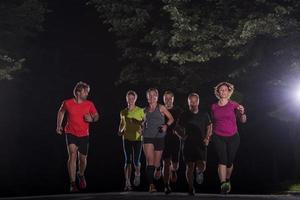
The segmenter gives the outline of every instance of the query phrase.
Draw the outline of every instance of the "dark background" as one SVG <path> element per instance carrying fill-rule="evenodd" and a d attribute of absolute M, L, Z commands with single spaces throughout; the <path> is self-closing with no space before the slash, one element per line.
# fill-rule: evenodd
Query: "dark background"
<path fill-rule="evenodd" d="M 46 16 L 45 30 L 34 43 L 34 55 L 28 55 L 25 71 L 17 76 L 13 81 L 3 81 L 0 85 L 0 123 L 0 155 L 1 159 L 0 170 L 0 191 L 2 196 L 13 195 L 46 194 L 64 193 L 68 191 L 68 179 L 66 166 L 67 154 L 64 137 L 56 134 L 56 116 L 58 108 L 63 100 L 72 97 L 72 89 L 79 80 L 87 82 L 91 85 L 90 99 L 94 102 L 100 114 L 100 122 L 91 125 L 90 150 L 86 175 L 88 183 L 88 192 L 122 191 L 124 185 L 123 170 L 123 155 L 121 138 L 116 135 L 119 121 L 119 111 L 126 105 L 125 98 L 126 90 L 131 89 L 136 90 L 140 96 L 137 105 L 145 106 L 145 91 L 147 86 L 116 85 L 122 65 L 119 61 L 120 54 L 114 43 L 114 36 L 107 31 L 108 27 L 102 24 L 94 8 L 86 6 L 81 0 L 57 0 L 47 2 L 51 12 Z M 266 88 L 253 88 L 246 93 L 249 97 L 242 102 L 246 107 L 249 120 L 247 124 L 240 126 L 241 144 L 232 181 L 235 193 L 269 193 L 277 189 L 277 185 L 283 181 L 293 179 L 293 175 L 291 170 L 293 154 L 289 147 L 293 139 L 287 135 L 287 124 L 268 117 L 265 112 L 268 108 L 268 99 L 271 95 L 266 93 Z M 218 192 L 217 165 L 213 148 L 209 148 L 208 165 L 204 185 L 196 188 L 201 192 Z M 200 92 L 202 108 L 207 109 L 207 105 L 214 101 L 212 85 L 205 87 L 199 88 Z M 178 191 L 186 191 L 187 187 L 184 177 L 185 166 L 181 162 L 180 171 L 180 177 L 176 187 Z M 175 102 L 183 107 L 186 102 L 184 96 L 175 97 Z M 144 175 L 141 187 L 137 190 L 147 190 Z"/>

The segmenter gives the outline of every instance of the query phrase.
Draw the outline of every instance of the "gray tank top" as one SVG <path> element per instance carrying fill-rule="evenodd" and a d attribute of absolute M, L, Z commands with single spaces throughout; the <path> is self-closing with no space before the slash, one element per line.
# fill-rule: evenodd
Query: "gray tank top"
<path fill-rule="evenodd" d="M 159 107 L 159 105 L 157 105 L 157 106 L 153 112 L 145 111 L 145 124 L 143 132 L 143 137 L 146 138 L 164 138 L 166 134 L 165 132 L 160 132 L 160 126 L 164 124 L 165 122 L 165 118 L 161 113 Z"/>

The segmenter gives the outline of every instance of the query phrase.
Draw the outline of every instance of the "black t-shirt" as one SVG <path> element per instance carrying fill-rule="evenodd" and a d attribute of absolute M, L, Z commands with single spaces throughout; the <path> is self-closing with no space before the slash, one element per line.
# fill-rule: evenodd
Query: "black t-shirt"
<path fill-rule="evenodd" d="M 182 113 L 182 110 L 178 107 L 174 107 L 170 109 L 167 110 L 171 113 L 171 114 L 174 120 L 174 122 L 170 125 L 172 126 L 169 126 L 167 131 L 169 132 L 167 133 L 173 133 L 173 131 L 175 127 L 178 122 L 179 118 Z M 166 121 L 167 123 L 167 119 L 165 119 Z"/>
<path fill-rule="evenodd" d="M 206 130 L 208 125 L 211 124 L 211 120 L 208 113 L 198 111 L 198 113 L 193 113 L 189 110 L 187 111 L 185 111 L 181 116 L 179 121 L 179 125 L 185 128 L 185 132 L 187 136 L 185 142 L 198 143 L 203 140 L 206 134 Z"/>
<path fill-rule="evenodd" d="M 168 127 L 167 131 L 166 140 L 167 140 L 171 141 L 170 140 L 174 141 L 179 139 L 178 136 L 174 134 L 174 129 L 176 126 L 178 122 L 179 118 L 182 113 L 182 110 L 178 107 L 174 107 L 172 108 L 167 110 L 171 113 L 171 114 L 174 120 L 175 121 L 171 124 L 172 125 Z M 167 122 L 167 119 L 165 119 L 165 122 Z"/>

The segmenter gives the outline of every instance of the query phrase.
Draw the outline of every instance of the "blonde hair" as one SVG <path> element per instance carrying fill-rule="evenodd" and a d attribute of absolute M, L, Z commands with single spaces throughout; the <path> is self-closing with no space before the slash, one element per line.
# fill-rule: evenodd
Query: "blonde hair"
<path fill-rule="evenodd" d="M 76 98 L 77 94 L 77 92 L 80 92 L 84 89 L 90 90 L 90 86 L 86 83 L 81 81 L 79 81 L 75 86 L 73 90 L 73 94 Z"/>
<path fill-rule="evenodd" d="M 168 95 L 172 95 L 170 96 L 174 97 L 174 93 L 172 91 L 168 90 L 166 91 L 165 91 L 163 96 Z"/>
<path fill-rule="evenodd" d="M 146 92 L 146 96 L 148 96 L 148 94 L 152 91 L 156 93 L 157 97 L 159 96 L 159 93 L 157 89 L 155 88 L 149 88 Z"/>
<path fill-rule="evenodd" d="M 229 97 L 229 100 L 232 95 L 234 91 L 234 85 L 228 82 L 222 82 L 218 84 L 216 84 L 218 85 L 214 87 L 214 93 L 217 98 L 220 99 L 219 90 L 220 87 L 223 86 L 227 86 L 229 92 L 228 99 Z"/>

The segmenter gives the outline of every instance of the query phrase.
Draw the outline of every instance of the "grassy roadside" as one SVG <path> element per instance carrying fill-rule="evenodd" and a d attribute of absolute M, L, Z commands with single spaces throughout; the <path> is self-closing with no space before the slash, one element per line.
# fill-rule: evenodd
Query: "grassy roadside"
<path fill-rule="evenodd" d="M 279 188 L 280 193 L 291 194 L 299 194 L 300 196 L 300 181 L 289 181 L 285 182 L 282 182 L 279 186 L 280 190 Z"/>

